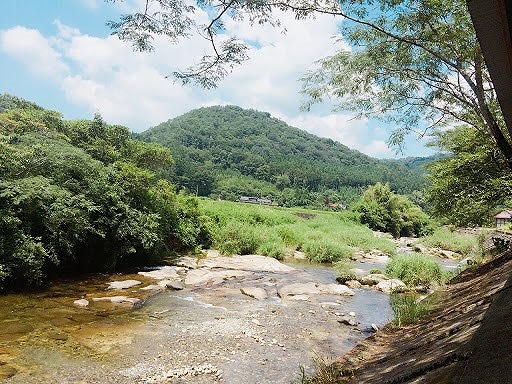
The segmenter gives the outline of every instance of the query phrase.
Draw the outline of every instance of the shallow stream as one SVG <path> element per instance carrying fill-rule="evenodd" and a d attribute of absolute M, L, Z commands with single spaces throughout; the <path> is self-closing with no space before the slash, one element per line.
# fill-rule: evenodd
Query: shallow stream
<path fill-rule="evenodd" d="M 311 372 L 314 358 L 334 358 L 343 354 L 357 342 L 368 335 L 371 324 L 382 326 L 392 318 L 388 295 L 375 291 L 358 289 L 353 297 L 331 296 L 318 296 L 309 301 L 283 300 L 274 294 L 263 300 L 256 300 L 240 293 L 240 279 L 226 281 L 218 287 L 186 287 L 181 291 L 164 291 L 146 298 L 142 308 L 134 309 L 108 303 L 84 308 L 75 306 L 72 302 L 92 292 L 103 291 L 111 280 L 141 279 L 136 275 L 102 275 L 79 281 L 63 281 L 55 283 L 46 291 L 34 294 L 0 296 L 0 379 L 8 383 L 151 383 L 160 382 L 183 383 L 283 383 L 300 382 L 301 367 Z M 291 274 L 267 273 L 246 277 L 245 284 L 268 286 L 290 282 L 335 283 L 335 273 L 332 267 L 294 263 L 295 272 Z M 354 311 L 358 326 L 341 325 L 337 319 Z"/>

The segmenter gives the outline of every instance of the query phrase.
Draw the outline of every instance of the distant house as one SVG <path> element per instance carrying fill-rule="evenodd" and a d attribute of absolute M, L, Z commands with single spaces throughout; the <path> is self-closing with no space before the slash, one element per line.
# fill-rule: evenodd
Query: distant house
<path fill-rule="evenodd" d="M 267 199 L 263 199 L 255 197 L 241 196 L 239 200 L 239 202 L 249 203 L 265 205 L 270 205 L 272 204 L 272 200 Z"/>
<path fill-rule="evenodd" d="M 501 227 L 503 226 L 512 220 L 512 210 L 503 210 L 494 215 L 494 217 L 496 221 L 496 227 Z"/>

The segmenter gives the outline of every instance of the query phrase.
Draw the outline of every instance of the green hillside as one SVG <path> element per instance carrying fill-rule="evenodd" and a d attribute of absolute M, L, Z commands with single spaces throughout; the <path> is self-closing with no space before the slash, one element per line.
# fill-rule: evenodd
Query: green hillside
<path fill-rule="evenodd" d="M 232 199 L 236 199 L 242 195 L 253 195 L 272 199 L 283 205 L 319 205 L 335 202 L 344 204 L 351 203 L 359 194 L 362 188 L 377 182 L 389 183 L 392 189 L 401 194 L 409 194 L 426 186 L 422 175 L 412 171 L 404 164 L 377 160 L 330 139 L 321 138 L 291 126 L 267 113 L 253 110 L 246 110 L 236 106 L 215 106 L 193 110 L 150 129 L 140 135 L 143 140 L 160 143 L 169 148 L 176 162 L 172 177 L 176 184 L 200 195 Z"/>

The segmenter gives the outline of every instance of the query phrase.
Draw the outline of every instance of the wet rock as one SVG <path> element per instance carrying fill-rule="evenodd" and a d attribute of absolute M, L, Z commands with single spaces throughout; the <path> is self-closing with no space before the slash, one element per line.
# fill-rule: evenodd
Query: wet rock
<path fill-rule="evenodd" d="M 359 282 L 364 285 L 369 285 L 371 286 L 376 285 L 383 281 L 385 281 L 388 279 L 385 275 L 381 274 L 369 274 L 365 276 L 364 276 L 359 279 Z"/>
<path fill-rule="evenodd" d="M 135 286 L 141 284 L 141 282 L 137 280 L 124 280 L 122 281 L 114 281 L 110 283 L 107 289 L 127 289 Z"/>
<path fill-rule="evenodd" d="M 267 299 L 268 295 L 265 289 L 258 287 L 245 287 L 240 289 L 241 293 L 248 296 L 258 300 L 262 300 Z"/>
<path fill-rule="evenodd" d="M 130 305 L 134 307 L 138 307 L 142 305 L 143 301 L 141 299 L 137 298 L 130 297 L 124 296 L 114 296 L 110 297 L 105 297 L 93 298 L 92 300 L 96 302 L 102 302 L 108 301 L 115 304 L 126 304 Z"/>
<path fill-rule="evenodd" d="M 389 280 L 382 281 L 376 285 L 377 289 L 385 293 L 399 292 L 403 292 L 407 290 L 407 285 L 400 280 L 396 279 L 391 279 Z"/>
<path fill-rule="evenodd" d="M 180 277 L 177 272 L 177 271 L 176 267 L 167 266 L 163 266 L 155 270 L 146 272 L 139 272 L 139 276 L 140 275 L 158 280 L 169 279 L 179 279 Z"/>
<path fill-rule="evenodd" d="M 89 305 L 89 301 L 85 299 L 78 299 L 73 302 L 74 305 L 81 307 L 87 307 Z"/>
<path fill-rule="evenodd" d="M 184 283 L 187 285 L 203 285 L 208 283 L 213 284 L 219 284 L 228 279 L 237 278 L 246 276 L 251 275 L 251 272 L 236 270 L 229 270 L 211 271 L 207 269 L 197 269 L 191 270 L 187 273 Z"/>
<path fill-rule="evenodd" d="M 347 316 L 341 316 L 337 321 L 342 324 L 352 326 L 357 326 L 357 323 L 353 317 Z"/>
<path fill-rule="evenodd" d="M 338 284 L 319 284 L 312 282 L 306 283 L 295 283 L 284 286 L 277 290 L 280 297 L 292 296 L 299 295 L 319 295 L 323 294 L 330 295 L 339 295 L 350 296 L 355 294 L 351 289 L 344 285 Z"/>
<path fill-rule="evenodd" d="M 273 272 L 278 273 L 295 271 L 294 268 L 286 265 L 273 258 L 259 255 L 236 255 L 229 257 L 217 257 L 204 259 L 199 261 L 199 266 L 209 268 L 218 268 L 234 270 L 239 270 L 259 272 Z"/>
<path fill-rule="evenodd" d="M 361 288 L 362 286 L 362 285 L 359 281 L 355 280 L 347 280 L 349 281 L 345 281 L 345 285 L 350 288 L 353 289 Z"/>

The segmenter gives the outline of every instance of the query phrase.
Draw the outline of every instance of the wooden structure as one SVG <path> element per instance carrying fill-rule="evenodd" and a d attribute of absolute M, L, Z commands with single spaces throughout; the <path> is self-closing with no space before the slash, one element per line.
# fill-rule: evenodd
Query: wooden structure
<path fill-rule="evenodd" d="M 494 219 L 496 220 L 496 227 L 501 227 L 503 226 L 512 220 L 512 210 L 503 210 L 494 215 Z"/>

